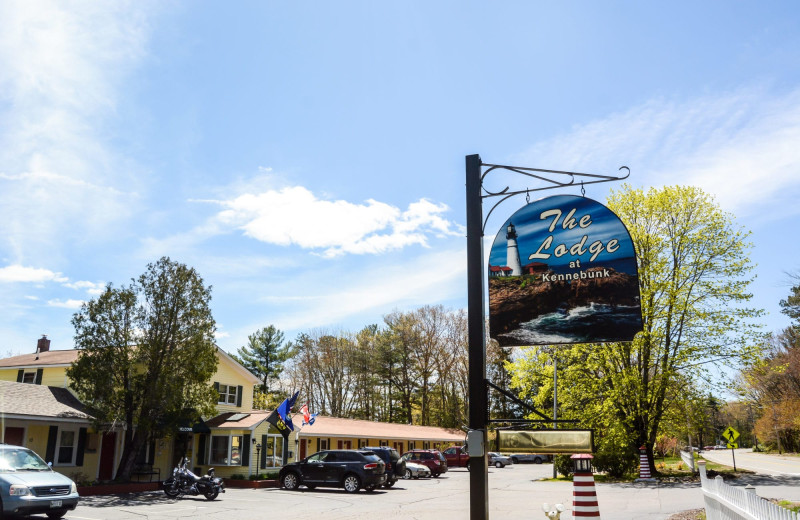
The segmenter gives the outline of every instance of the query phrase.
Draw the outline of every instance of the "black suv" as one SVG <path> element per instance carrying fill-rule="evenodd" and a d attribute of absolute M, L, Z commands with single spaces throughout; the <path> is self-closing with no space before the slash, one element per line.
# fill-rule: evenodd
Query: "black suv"
<path fill-rule="evenodd" d="M 366 447 L 361 449 L 372 451 L 382 459 L 386 466 L 386 479 L 384 486 L 388 488 L 394 485 L 398 480 L 404 476 L 405 470 L 405 462 L 400 456 L 396 449 L 385 446 L 380 447 Z"/>
<path fill-rule="evenodd" d="M 310 489 L 317 487 L 343 487 L 347 492 L 355 493 L 362 487 L 368 492 L 385 483 L 385 463 L 374 452 L 367 450 L 324 450 L 316 453 L 300 461 L 287 464 L 279 471 L 279 483 L 288 490 L 296 490 L 301 484 Z"/>

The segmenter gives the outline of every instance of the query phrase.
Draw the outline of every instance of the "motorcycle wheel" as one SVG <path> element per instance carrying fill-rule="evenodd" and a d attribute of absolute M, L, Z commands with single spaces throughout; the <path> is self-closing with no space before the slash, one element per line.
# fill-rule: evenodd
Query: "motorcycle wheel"
<path fill-rule="evenodd" d="M 176 484 L 174 480 L 169 480 L 164 482 L 163 488 L 166 495 L 171 498 L 177 498 L 180 494 L 180 489 Z"/>
<path fill-rule="evenodd" d="M 207 500 L 213 500 L 218 496 L 219 492 L 218 490 L 214 489 L 210 489 L 206 491 L 205 490 L 204 495 Z"/>

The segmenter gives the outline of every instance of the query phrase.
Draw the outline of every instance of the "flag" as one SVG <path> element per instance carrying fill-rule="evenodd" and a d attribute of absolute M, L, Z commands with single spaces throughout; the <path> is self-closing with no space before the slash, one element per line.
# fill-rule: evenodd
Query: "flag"
<path fill-rule="evenodd" d="M 293 423 L 289 414 L 299 394 L 299 391 L 282 402 L 270 415 L 266 420 L 270 423 L 285 437 L 289 436 L 290 432 L 294 430 Z"/>
<path fill-rule="evenodd" d="M 283 420 L 278 413 L 276 408 L 267 418 L 266 421 L 273 425 L 284 437 L 288 437 L 291 431 L 287 425 Z"/>
<path fill-rule="evenodd" d="M 308 404 L 304 404 L 299 411 L 303 414 L 304 420 L 303 418 L 302 426 L 309 425 L 313 425 L 315 418 L 318 414 L 310 414 L 308 408 Z"/>

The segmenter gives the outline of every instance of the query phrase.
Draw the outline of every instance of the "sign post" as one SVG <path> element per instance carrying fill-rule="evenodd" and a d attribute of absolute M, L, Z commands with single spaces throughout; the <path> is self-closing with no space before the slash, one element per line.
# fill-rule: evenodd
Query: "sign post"
<path fill-rule="evenodd" d="M 487 213 L 487 219 L 500 203 L 515 195 L 529 195 L 530 192 L 573 185 L 579 180 L 581 185 L 622 180 L 628 177 L 630 171 L 625 165 L 619 169 L 629 171 L 624 177 L 501 165 L 483 164 L 479 155 L 466 155 L 467 268 L 468 310 L 468 329 L 469 443 L 478 443 L 480 448 L 486 447 L 489 416 L 488 388 L 493 385 L 486 379 L 485 280 L 486 268 L 483 255 L 484 218 L 482 204 L 484 198 L 500 198 Z M 584 238 L 571 246 L 558 242 L 554 244 L 552 236 L 538 247 L 534 255 L 539 259 L 545 255 L 559 258 L 567 254 L 579 257 L 575 263 L 579 269 L 581 262 L 591 264 L 600 256 L 607 260 L 605 253 L 612 253 L 620 249 L 628 251 L 623 239 L 599 234 L 587 243 L 588 234 L 584 232 Z M 623 323 L 624 316 L 617 310 L 629 304 L 628 299 L 612 298 L 611 305 L 614 311 L 605 329 L 612 331 L 598 336 L 582 332 L 566 341 L 526 342 L 512 333 L 502 339 L 514 338 L 505 346 L 613 341 L 630 341 L 635 333 L 630 323 Z M 470 520 L 488 520 L 488 474 L 487 457 L 483 456 L 484 449 L 477 449 L 476 456 L 470 458 Z M 491 171 L 506 170 L 549 183 L 546 187 L 513 191 L 507 187 L 499 191 L 490 191 L 483 184 L 485 178 Z M 523 270 L 531 267 L 520 263 L 520 247 L 525 247 L 529 230 L 522 228 L 519 246 L 514 225 L 507 228 L 507 265 L 501 271 L 505 274 L 524 275 Z M 575 214 L 584 201 L 594 201 L 574 196 L 580 203 L 563 215 L 547 214 L 554 218 L 546 224 L 569 231 L 577 226 L 583 231 L 592 224 L 591 215 Z M 570 280 L 591 280 L 613 277 L 618 272 L 611 264 L 603 266 L 590 265 L 578 270 Z M 515 318 L 513 310 L 499 317 L 507 325 L 512 326 Z M 593 226 L 592 231 L 603 231 L 605 216 L 597 213 L 599 225 Z M 564 271 L 546 273 L 556 281 L 563 281 Z M 581 306 L 585 303 L 584 292 L 573 303 Z M 636 304 L 638 310 L 638 283 L 636 289 Z M 641 312 L 637 319 L 641 330 Z M 566 234 L 558 231 L 559 240 Z M 498 319 L 493 314 L 489 321 Z M 531 314 L 528 308 L 522 314 Z M 625 232 L 628 243 L 631 237 Z M 556 179 L 551 179 L 541 174 L 546 174 Z M 550 218 L 544 214 L 541 219 Z"/>
<path fill-rule="evenodd" d="M 484 447 L 486 444 L 486 431 L 488 403 L 488 392 L 485 384 L 486 374 L 484 281 L 482 204 L 481 199 L 481 160 L 479 155 L 468 155 L 466 159 L 467 250 L 468 304 L 468 385 L 470 389 L 468 421 L 469 429 L 482 432 Z M 488 464 L 486 456 L 470 457 L 470 520 L 488 520 Z"/>
<path fill-rule="evenodd" d="M 727 446 L 731 451 L 733 462 L 734 471 L 736 471 L 735 454 L 734 448 L 738 448 L 738 443 L 735 442 L 740 435 L 738 431 L 730 426 L 722 433 L 722 437 L 728 441 Z"/>

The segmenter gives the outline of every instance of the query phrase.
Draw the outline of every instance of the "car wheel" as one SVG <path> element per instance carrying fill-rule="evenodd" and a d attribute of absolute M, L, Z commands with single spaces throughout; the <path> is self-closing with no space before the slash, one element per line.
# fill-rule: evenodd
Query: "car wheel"
<path fill-rule="evenodd" d="M 438 473 L 434 473 L 431 475 L 435 478 L 438 478 L 440 474 Z"/>
<path fill-rule="evenodd" d="M 51 519 L 59 519 L 66 515 L 67 511 L 68 510 L 59 510 L 57 511 L 50 511 L 46 513 L 47 517 Z"/>
<path fill-rule="evenodd" d="M 537 457 L 534 459 L 534 463 L 537 464 L 542 464 L 543 460 L 539 457 Z"/>
<path fill-rule="evenodd" d="M 354 493 L 358 491 L 361 486 L 358 476 L 353 474 L 349 474 L 345 476 L 343 482 L 343 486 L 345 490 L 349 493 Z"/>
<path fill-rule="evenodd" d="M 384 483 L 384 487 L 389 488 L 393 486 L 397 481 L 397 479 L 393 479 Z"/>
<path fill-rule="evenodd" d="M 495 467 L 499 469 L 504 467 L 504 464 L 502 462 L 498 461 L 495 463 Z"/>
<path fill-rule="evenodd" d="M 289 490 L 297 490 L 300 483 L 298 475 L 292 472 L 290 472 L 285 474 L 282 480 L 283 487 Z"/>
<path fill-rule="evenodd" d="M 410 469 L 406 469 L 404 474 L 403 477 L 405 479 L 411 479 L 412 477 L 412 473 Z"/>
<path fill-rule="evenodd" d="M 519 459 L 515 457 L 512 457 L 511 459 L 513 464 L 517 464 L 519 463 Z"/>

